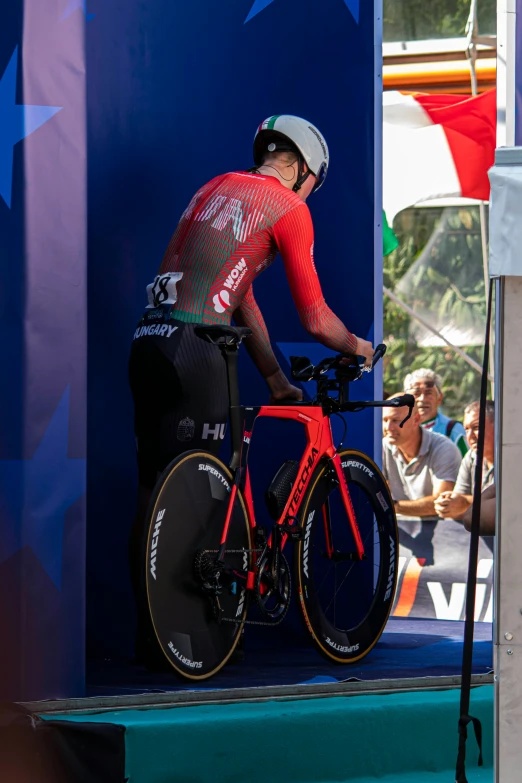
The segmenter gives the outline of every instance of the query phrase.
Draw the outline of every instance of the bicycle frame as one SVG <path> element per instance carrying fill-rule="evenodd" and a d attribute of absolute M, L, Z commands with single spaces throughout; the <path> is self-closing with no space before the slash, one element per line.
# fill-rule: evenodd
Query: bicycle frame
<path fill-rule="evenodd" d="M 256 526 L 254 504 L 248 468 L 248 454 L 256 418 L 266 417 L 292 420 L 301 423 L 305 428 L 307 444 L 300 462 L 297 477 L 281 515 L 275 524 L 281 526 L 293 522 L 297 529 L 297 516 L 316 465 L 325 458 L 330 460 L 339 484 L 342 500 L 353 536 L 356 551 L 353 556 L 361 561 L 365 555 L 364 548 L 340 457 L 334 444 L 330 421 L 330 411 L 322 405 L 301 402 L 255 407 L 244 407 L 240 405 L 237 363 L 239 343 L 225 343 L 220 346 L 226 362 L 229 397 L 232 452 L 229 466 L 234 474 L 234 479 L 219 549 L 218 560 L 224 562 L 228 530 L 237 494 L 240 488 L 244 498 L 250 527 L 253 531 Z M 391 404 L 386 401 L 348 402 L 347 379 L 340 383 L 340 404 L 336 410 L 361 410 L 367 407 L 385 407 Z M 326 554 L 330 557 L 334 555 L 328 511 L 324 506 L 323 515 L 327 550 Z M 254 589 L 255 569 L 248 572 L 247 589 Z M 332 385 L 326 379 L 319 382 L 322 388 L 328 390 Z M 285 531 L 281 537 L 281 550 L 285 545 L 289 534 Z M 273 543 L 269 537 L 268 547 Z"/>
<path fill-rule="evenodd" d="M 293 405 L 277 405 L 242 408 L 242 442 L 239 448 L 234 442 L 237 438 L 233 424 L 232 441 L 235 447 L 231 463 L 239 457 L 229 502 L 228 510 L 223 530 L 219 559 L 225 558 L 228 529 L 238 489 L 241 488 L 245 502 L 250 527 L 252 531 L 256 526 L 254 503 L 248 467 L 248 456 L 255 423 L 258 418 L 276 418 L 296 421 L 304 425 L 306 436 L 306 446 L 299 465 L 297 477 L 281 515 L 275 524 L 282 525 L 286 522 L 295 522 L 312 475 L 317 464 L 324 458 L 330 459 L 338 481 L 343 502 L 355 542 L 357 558 L 362 560 L 365 553 L 347 483 L 345 479 L 340 457 L 334 445 L 329 416 L 324 413 L 321 407 L 297 403 Z M 333 548 L 329 523 L 325 514 L 324 520 L 328 555 L 333 555 Z M 247 589 L 253 589 L 255 572 L 250 570 L 247 581 Z M 231 422 L 238 423 L 239 418 L 237 408 L 233 416 L 231 411 Z M 285 532 L 282 537 L 281 548 L 285 546 L 288 536 Z"/>

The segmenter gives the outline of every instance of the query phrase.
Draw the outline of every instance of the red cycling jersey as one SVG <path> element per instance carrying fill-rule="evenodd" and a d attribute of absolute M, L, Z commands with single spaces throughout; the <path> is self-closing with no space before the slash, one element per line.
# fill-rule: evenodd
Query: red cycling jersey
<path fill-rule="evenodd" d="M 229 324 L 233 315 L 236 322 L 252 329 L 254 335 L 245 342 L 264 377 L 270 375 L 278 369 L 264 321 L 253 295 L 252 284 L 257 275 L 271 264 L 279 251 L 282 257 L 292 296 L 304 328 L 320 342 L 336 351 L 355 353 L 356 340 L 326 304 L 315 268 L 313 255 L 314 241 L 313 227 L 309 209 L 296 193 L 285 187 L 275 177 L 246 172 L 233 172 L 216 177 L 197 192 L 183 214 L 165 253 L 159 273 L 182 272 L 183 276 L 177 285 L 178 298 L 173 315 L 180 321 Z"/>

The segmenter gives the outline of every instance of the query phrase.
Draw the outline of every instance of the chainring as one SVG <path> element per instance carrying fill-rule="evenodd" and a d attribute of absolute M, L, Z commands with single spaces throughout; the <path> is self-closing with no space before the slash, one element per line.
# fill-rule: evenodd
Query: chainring
<path fill-rule="evenodd" d="M 279 568 L 275 581 L 270 572 L 270 562 L 269 557 L 263 557 L 256 570 L 255 591 L 256 602 L 261 614 L 265 617 L 269 624 L 279 624 L 285 617 L 290 604 L 291 594 L 291 577 L 289 565 L 285 556 L 280 551 L 279 556 L 280 561 Z"/>

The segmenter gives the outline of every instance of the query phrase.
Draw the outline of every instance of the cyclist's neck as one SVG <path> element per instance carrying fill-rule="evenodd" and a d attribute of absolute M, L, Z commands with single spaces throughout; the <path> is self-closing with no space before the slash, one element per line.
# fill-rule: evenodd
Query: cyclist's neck
<path fill-rule="evenodd" d="M 266 164 L 257 167 L 257 171 L 264 176 L 270 176 L 275 178 L 285 187 L 291 190 L 296 182 L 297 174 L 295 167 L 289 167 L 285 164 L 281 164 L 275 161 L 274 163 Z"/>
<path fill-rule="evenodd" d="M 285 163 L 275 160 L 271 162 L 263 164 L 255 169 L 257 172 L 264 176 L 269 176 L 273 177 L 285 187 L 292 190 L 297 181 L 299 171 L 296 163 L 290 165 Z M 304 203 L 314 188 L 315 177 L 306 177 L 305 182 L 299 187 L 297 194 Z"/>

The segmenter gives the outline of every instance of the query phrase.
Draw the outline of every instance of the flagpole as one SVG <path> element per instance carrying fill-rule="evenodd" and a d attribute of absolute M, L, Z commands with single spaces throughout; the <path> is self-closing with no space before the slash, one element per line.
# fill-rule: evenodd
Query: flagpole
<path fill-rule="evenodd" d="M 464 359 L 477 373 L 482 374 L 482 366 L 474 360 L 460 348 L 452 343 L 439 331 L 417 313 L 402 300 L 398 296 L 385 286 L 383 286 L 383 290 L 386 295 L 403 309 L 408 315 L 416 320 L 423 326 L 429 330 L 445 343 L 451 349 Z M 488 379 L 493 385 L 493 376 L 488 373 Z"/>
<path fill-rule="evenodd" d="M 481 41 L 478 32 L 477 0 L 471 0 L 470 7 L 470 12 L 466 27 L 467 40 L 466 53 L 470 66 L 471 87 L 472 95 L 475 96 L 478 94 L 478 86 L 476 73 L 477 43 Z M 479 202 L 479 214 L 481 234 L 481 240 L 485 294 L 486 297 L 489 289 L 489 275 L 487 245 L 486 212 L 484 200 Z M 494 400 L 494 351 L 490 351 L 489 364 L 491 372 L 491 396 Z M 493 340 L 494 336 L 492 326 L 490 326 L 490 339 Z"/>

